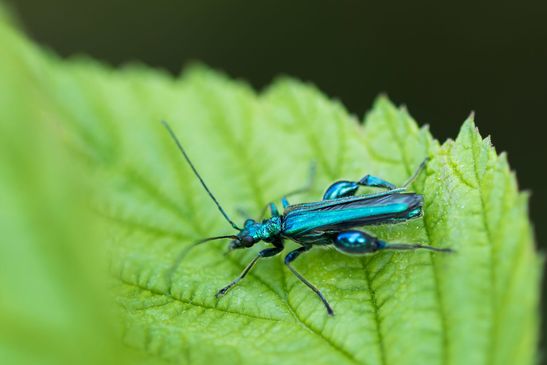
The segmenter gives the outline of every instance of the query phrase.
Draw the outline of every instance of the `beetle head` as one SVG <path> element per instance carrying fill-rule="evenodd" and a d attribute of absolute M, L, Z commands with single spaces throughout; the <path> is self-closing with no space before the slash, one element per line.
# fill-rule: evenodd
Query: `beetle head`
<path fill-rule="evenodd" d="M 261 225 L 252 219 L 247 219 L 244 224 L 244 228 L 237 234 L 237 239 L 231 240 L 229 247 L 231 250 L 234 249 L 247 248 L 251 247 L 258 242 L 261 238 L 258 233 L 258 229 Z"/>

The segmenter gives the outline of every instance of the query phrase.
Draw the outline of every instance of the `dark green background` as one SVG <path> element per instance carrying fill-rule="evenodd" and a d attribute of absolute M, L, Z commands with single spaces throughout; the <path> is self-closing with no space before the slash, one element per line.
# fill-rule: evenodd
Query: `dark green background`
<path fill-rule="evenodd" d="M 137 1 L 11 0 L 11 5 L 31 37 L 65 55 L 84 53 L 116 65 L 137 60 L 178 73 L 188 61 L 198 60 L 262 88 L 279 74 L 288 74 L 314 83 L 329 95 L 340 99 L 351 112 L 362 116 L 379 92 L 386 92 L 395 102 L 407 104 L 413 116 L 421 123 L 429 123 L 434 135 L 442 140 L 456 135 L 460 125 L 473 109 L 476 113 L 476 121 L 483 135 L 491 135 L 498 151 L 507 151 L 511 165 L 517 171 L 521 189 L 532 190 L 531 210 L 539 245 L 544 247 L 547 239 L 545 172 L 547 168 L 547 139 L 545 135 L 547 92 L 547 1 L 477 1 L 448 3 L 435 1 L 422 2 L 410 1 L 290 1 Z"/>

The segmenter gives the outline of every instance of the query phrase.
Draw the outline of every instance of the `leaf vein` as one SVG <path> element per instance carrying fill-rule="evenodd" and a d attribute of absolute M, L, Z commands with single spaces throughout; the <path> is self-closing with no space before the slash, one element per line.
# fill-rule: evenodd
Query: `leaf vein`
<path fill-rule="evenodd" d="M 281 320 L 274 318 L 261 316 L 219 308 L 219 307 L 207 305 L 202 303 L 198 303 L 194 301 L 182 299 L 175 296 L 170 292 L 167 293 L 144 286 L 138 283 L 133 282 L 122 277 L 123 276 L 118 275 L 118 279 L 125 285 L 132 286 L 149 292 L 153 294 L 164 296 L 181 303 L 197 307 L 208 310 L 211 310 L 249 318 L 268 321 L 278 322 Z"/>

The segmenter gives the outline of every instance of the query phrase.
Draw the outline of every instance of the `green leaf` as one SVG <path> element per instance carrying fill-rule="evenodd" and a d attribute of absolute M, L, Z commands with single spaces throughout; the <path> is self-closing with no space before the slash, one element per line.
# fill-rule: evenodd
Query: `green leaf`
<path fill-rule="evenodd" d="M 27 136 L 17 126 L 32 130 L 36 125 L 48 131 L 35 137 L 47 141 L 55 137 L 75 167 L 53 176 L 72 176 L 85 191 L 76 194 L 92 201 L 93 212 L 84 223 L 76 219 L 70 228 L 84 226 L 93 231 L 76 242 L 71 235 L 66 244 L 86 258 L 88 250 L 100 254 L 106 247 L 112 285 L 107 293 L 115 299 L 121 334 L 113 339 L 132 349 L 131 362 L 163 360 L 174 363 L 243 364 L 334 364 L 530 364 L 536 361 L 540 259 L 535 251 L 527 210 L 527 195 L 519 192 L 504 154 L 497 155 L 488 138 L 482 140 L 470 116 L 455 140 L 439 144 L 425 127 L 421 129 L 404 108 L 397 108 L 385 97 L 379 97 L 363 123 L 312 86 L 290 79 L 280 79 L 259 95 L 246 85 L 203 67 L 192 67 L 176 78 L 136 64 L 116 71 L 85 58 L 63 61 L 36 48 L 8 26 L 0 24 L 0 42 L 5 50 L 0 65 L 2 120 L 8 142 L 20 146 Z M 172 124 L 201 174 L 232 217 L 240 208 L 256 216 L 268 201 L 305 183 L 311 161 L 317 161 L 318 176 L 311 192 L 293 201 L 315 201 L 332 181 L 343 178 L 354 179 L 370 173 L 401 185 L 427 155 L 433 159 L 412 187 L 425 197 L 425 217 L 407 224 L 370 228 L 371 232 L 386 240 L 424 243 L 456 249 L 453 255 L 424 252 L 383 252 L 360 258 L 348 257 L 331 250 L 312 250 L 296 262 L 297 269 L 325 293 L 337 315 L 330 319 L 319 299 L 283 267 L 282 256 L 260 262 L 250 275 L 220 301 L 213 294 L 238 275 L 261 247 L 225 255 L 222 241 L 197 247 L 183 262 L 176 262 L 182 249 L 198 238 L 233 232 L 203 190 L 159 122 L 163 118 Z M 76 279 L 84 269 L 63 262 L 63 249 L 47 264 Z M 38 234 L 26 256 L 14 256 L 14 262 L 41 257 Z M 36 308 L 27 311 L 45 319 L 53 308 Z M 34 209 L 20 198 L 11 204 L 24 212 Z M 74 299 L 78 297 L 69 285 L 58 290 Z M 56 187 L 62 194 L 68 182 L 59 180 Z M 75 325 L 86 326 L 86 321 L 78 316 Z M 79 308 L 80 299 L 65 305 Z M 60 280 L 53 277 L 46 281 L 52 286 Z M 101 327 L 86 338 L 107 330 Z M 34 166 L 31 171 L 42 171 L 43 166 Z M 17 182 L 2 190 L 16 189 Z"/>

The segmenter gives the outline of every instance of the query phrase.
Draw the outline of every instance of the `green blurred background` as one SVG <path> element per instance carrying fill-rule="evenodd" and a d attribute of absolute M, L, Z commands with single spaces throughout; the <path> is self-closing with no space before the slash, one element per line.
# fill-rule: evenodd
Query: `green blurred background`
<path fill-rule="evenodd" d="M 455 136 L 462 122 L 471 111 L 475 111 L 477 123 L 483 135 L 491 135 L 498 151 L 507 151 L 511 165 L 517 171 L 521 189 L 532 190 L 531 211 L 539 245 L 543 248 L 547 238 L 546 211 L 547 194 L 544 184 L 547 151 L 543 133 L 547 98 L 547 3 L 539 1 L 495 1 L 444 3 L 433 1 L 410 2 L 310 1 L 287 2 L 273 1 L 109 1 L 78 2 L 67 0 L 11 0 L 9 4 L 23 27 L 31 37 L 62 55 L 87 54 L 114 65 L 138 61 L 178 74 L 186 63 L 196 60 L 248 81 L 260 90 L 279 74 L 287 74 L 313 83 L 330 96 L 340 99 L 351 112 L 361 116 L 379 93 L 386 92 L 396 103 L 405 103 L 414 117 L 422 124 L 430 124 L 433 135 L 442 140 Z"/>

